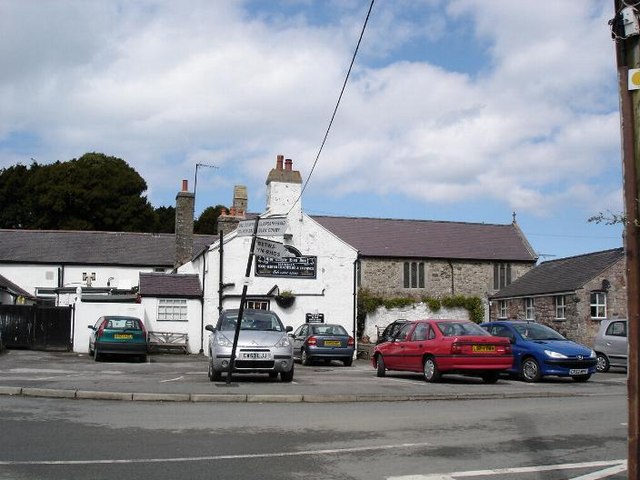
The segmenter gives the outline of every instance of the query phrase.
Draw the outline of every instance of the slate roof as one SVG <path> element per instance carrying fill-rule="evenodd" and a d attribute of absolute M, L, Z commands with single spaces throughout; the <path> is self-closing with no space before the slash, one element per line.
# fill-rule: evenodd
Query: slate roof
<path fill-rule="evenodd" d="M 390 257 L 512 261 L 535 262 L 538 258 L 516 223 L 502 225 L 494 224 L 415 220 L 320 216 L 313 215 L 313 219 L 340 238 L 358 250 L 362 257 Z"/>
<path fill-rule="evenodd" d="M 140 287 L 139 292 L 142 297 L 162 297 L 185 298 L 200 298 L 203 294 L 198 275 L 196 274 L 174 274 L 152 273 L 140 273 Z"/>
<path fill-rule="evenodd" d="M 544 262 L 535 267 L 512 283 L 495 294 L 490 298 L 497 299 L 568 292 L 572 292 L 578 289 L 626 256 L 623 247 L 609 250 Z"/>
<path fill-rule="evenodd" d="M 8 292 L 13 295 L 22 296 L 29 298 L 33 298 L 33 295 L 32 295 L 14 283 L 9 280 L 4 276 L 0 275 L 0 289 Z"/>
<path fill-rule="evenodd" d="M 9 263 L 114 265 L 127 266 L 173 267 L 175 255 L 175 234 L 162 234 L 119 232 L 27 230 L 16 230 L 0 229 L 0 262 Z M 194 254 L 215 241 L 217 237 L 213 235 L 194 235 L 193 250 Z"/>

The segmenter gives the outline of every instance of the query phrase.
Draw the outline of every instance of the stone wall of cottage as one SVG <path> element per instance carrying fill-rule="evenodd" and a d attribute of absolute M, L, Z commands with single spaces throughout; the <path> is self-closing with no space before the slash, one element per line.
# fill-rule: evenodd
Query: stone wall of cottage
<path fill-rule="evenodd" d="M 435 297 L 441 297 L 457 295 L 470 296 L 477 296 L 484 300 L 496 291 L 493 288 L 494 263 L 485 261 L 457 261 L 422 259 L 396 259 L 366 258 L 361 260 L 361 287 L 383 297 L 402 297 L 409 296 L 417 298 L 426 296 Z M 425 262 L 425 288 L 404 288 L 404 261 Z M 529 271 L 535 265 L 526 263 L 511 263 L 512 281 Z"/>
<path fill-rule="evenodd" d="M 565 319 L 556 319 L 555 295 L 533 297 L 534 307 L 534 320 L 551 327 L 570 339 L 588 346 L 592 345 L 600 323 L 600 319 L 591 319 L 591 293 L 595 291 L 603 291 L 603 281 L 607 280 L 610 286 L 606 292 L 607 312 L 607 318 L 627 318 L 627 293 L 625 271 L 625 259 L 623 258 L 589 282 L 582 288 L 573 293 L 566 295 L 566 306 Z M 525 320 L 525 298 L 507 299 L 507 319 Z M 499 319 L 499 311 L 500 301 L 491 301 L 490 314 L 492 320 Z"/>

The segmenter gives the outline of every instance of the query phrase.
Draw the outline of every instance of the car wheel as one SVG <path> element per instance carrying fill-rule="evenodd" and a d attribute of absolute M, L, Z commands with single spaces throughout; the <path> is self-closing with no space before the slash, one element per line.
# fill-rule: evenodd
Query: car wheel
<path fill-rule="evenodd" d="M 272 379 L 277 378 L 278 374 L 277 372 L 269 372 L 268 374 L 270 379 L 271 377 Z"/>
<path fill-rule="evenodd" d="M 101 361 L 102 357 L 102 355 L 99 351 L 97 347 L 97 345 L 94 350 L 94 359 L 96 362 Z"/>
<path fill-rule="evenodd" d="M 533 358 L 529 357 L 524 360 L 521 366 L 521 375 L 525 382 L 533 383 L 540 380 L 542 376 L 540 370 L 538 362 Z"/>
<path fill-rule="evenodd" d="M 311 359 L 308 355 L 306 350 L 302 348 L 301 353 L 301 361 L 302 365 L 309 366 L 311 363 Z"/>
<path fill-rule="evenodd" d="M 89 356 L 93 356 L 94 355 L 94 351 L 91 347 L 91 344 L 89 344 L 89 348 L 88 353 L 89 351 Z"/>
<path fill-rule="evenodd" d="M 214 368 L 212 359 L 210 357 L 210 359 L 208 363 L 208 375 L 209 379 L 211 382 L 216 381 L 221 379 L 221 372 L 218 371 Z"/>
<path fill-rule="evenodd" d="M 376 373 L 377 377 L 384 377 L 386 373 L 386 369 L 384 360 L 382 355 L 380 353 L 376 358 L 376 363 L 377 371 Z"/>
<path fill-rule="evenodd" d="M 353 358 L 352 357 L 348 357 L 343 360 L 343 363 L 346 368 L 347 367 L 351 366 L 353 362 Z"/>
<path fill-rule="evenodd" d="M 139 361 L 142 363 L 146 363 L 147 359 L 147 354 L 143 354 L 139 356 Z"/>
<path fill-rule="evenodd" d="M 280 372 L 281 381 L 289 383 L 292 382 L 294 375 L 294 367 L 292 363 L 292 367 L 290 371 L 286 372 L 284 371 Z"/>
<path fill-rule="evenodd" d="M 584 375 L 580 375 L 574 376 L 572 377 L 575 382 L 583 383 L 588 381 L 590 379 L 591 375 L 592 374 L 588 374 Z"/>
<path fill-rule="evenodd" d="M 483 378 L 484 383 L 491 384 L 495 384 L 498 380 L 500 375 L 496 372 L 490 372 L 482 375 L 482 380 Z"/>
<path fill-rule="evenodd" d="M 598 353 L 597 356 L 596 371 L 600 373 L 606 373 L 610 368 L 610 363 L 606 355 L 602 354 L 603 353 Z"/>
<path fill-rule="evenodd" d="M 435 358 L 431 357 L 427 357 L 424 361 L 423 368 L 423 372 L 425 380 L 430 383 L 434 383 L 439 381 L 441 376 L 436 363 Z"/>

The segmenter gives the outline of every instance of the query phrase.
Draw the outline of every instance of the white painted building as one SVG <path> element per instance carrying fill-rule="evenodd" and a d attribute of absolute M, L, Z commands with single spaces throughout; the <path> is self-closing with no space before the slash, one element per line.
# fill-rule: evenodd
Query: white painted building
<path fill-rule="evenodd" d="M 204 293 L 203 310 L 203 324 L 215 324 L 221 309 L 239 308 L 243 286 L 247 281 L 247 291 L 245 307 L 269 308 L 277 313 L 285 325 L 295 328 L 302 324 L 311 316 L 323 316 L 325 323 L 339 323 L 355 338 L 356 322 L 356 269 L 357 251 L 303 212 L 301 202 L 302 182 L 300 172 L 293 170 L 291 160 L 278 156 L 276 167 L 271 170 L 267 179 L 267 201 L 266 210 L 259 219 L 287 218 L 287 229 L 279 235 L 264 237 L 297 250 L 301 256 L 276 261 L 260 257 L 253 258 L 250 277 L 245 277 L 252 239 L 251 235 L 238 235 L 238 231 L 234 231 L 223 237 L 222 245 L 217 241 L 191 262 L 179 268 L 178 273 L 197 273 L 200 277 Z M 283 306 L 277 302 L 278 294 L 284 291 L 291 292 L 295 298 L 291 306 Z M 206 336 L 203 331 L 203 348 L 206 355 Z"/>

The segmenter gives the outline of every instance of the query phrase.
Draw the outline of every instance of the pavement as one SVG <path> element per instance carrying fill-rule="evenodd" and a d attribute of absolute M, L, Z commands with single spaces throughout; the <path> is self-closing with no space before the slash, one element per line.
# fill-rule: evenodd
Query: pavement
<path fill-rule="evenodd" d="M 262 375 L 235 374 L 228 384 L 225 378 L 218 382 L 210 382 L 207 373 L 207 359 L 204 355 L 152 354 L 144 364 L 129 359 L 113 357 L 97 363 L 89 355 L 69 352 L 50 352 L 12 349 L 0 354 L 0 395 L 91 400 L 183 402 L 259 402 L 266 403 L 301 402 L 314 403 L 329 402 L 432 401 L 451 400 L 560 397 L 618 395 L 627 395 L 626 374 L 624 370 L 594 375 L 587 383 L 578 383 L 566 378 L 548 377 L 537 383 L 531 384 L 505 377 L 493 385 L 484 384 L 480 379 L 455 375 L 445 376 L 440 383 L 426 383 L 419 374 L 390 372 L 383 378 L 378 378 L 374 369 L 368 360 L 356 359 L 351 367 L 345 367 L 339 362 L 306 366 L 295 364 L 294 382 L 288 383 Z"/>

